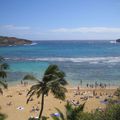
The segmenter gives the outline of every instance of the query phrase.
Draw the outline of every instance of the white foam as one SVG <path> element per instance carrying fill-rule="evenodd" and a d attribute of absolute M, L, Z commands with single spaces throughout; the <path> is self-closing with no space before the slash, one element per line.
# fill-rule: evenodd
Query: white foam
<path fill-rule="evenodd" d="M 115 44 L 116 43 L 115 39 L 114 41 L 111 41 L 109 42 Z"/>
<path fill-rule="evenodd" d="M 32 45 L 36 45 L 38 43 L 31 43 L 33 44 L 29 44 Z"/>
<path fill-rule="evenodd" d="M 119 63 L 120 61 L 120 56 L 118 57 L 93 57 L 89 58 L 91 57 L 88 58 L 88 57 L 70 58 L 56 57 L 52 57 L 38 58 L 17 58 L 19 57 L 11 58 L 5 58 L 9 60 L 22 61 L 49 61 L 53 62 L 51 61 L 65 62 L 74 62 L 78 63 L 83 62 L 89 62 L 91 64 L 106 63 Z"/>
<path fill-rule="evenodd" d="M 96 61 L 94 62 L 88 62 L 91 64 L 96 64 L 100 63 Z"/>

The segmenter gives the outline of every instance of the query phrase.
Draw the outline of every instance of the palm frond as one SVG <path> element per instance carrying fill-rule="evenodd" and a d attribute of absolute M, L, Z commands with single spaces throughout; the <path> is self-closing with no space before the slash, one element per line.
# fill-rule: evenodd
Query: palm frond
<path fill-rule="evenodd" d="M 28 98 L 26 103 L 28 104 L 28 103 L 33 95 L 37 92 L 36 91 L 32 91 L 31 93 L 30 91 L 30 94 Z"/>
<path fill-rule="evenodd" d="M 60 84 L 64 85 L 68 84 L 67 83 L 64 78 L 65 77 L 65 73 L 59 69 L 57 65 L 50 65 L 45 72 L 43 81 L 47 81 L 48 82 L 54 79 L 59 79 L 60 80 Z"/>
<path fill-rule="evenodd" d="M 47 86 L 51 88 L 55 86 L 59 86 L 57 85 L 63 86 L 67 85 L 67 81 L 63 79 L 59 78 L 54 78 L 56 79 L 53 79 L 45 84 L 47 85 Z"/>
<path fill-rule="evenodd" d="M 73 109 L 72 105 L 68 102 L 67 103 L 65 106 L 66 110 L 69 111 L 73 111 Z"/>
<path fill-rule="evenodd" d="M 27 74 L 29 75 L 24 76 L 23 80 L 27 80 L 36 81 L 38 82 L 39 80 L 35 77 L 33 75 Z"/>
<path fill-rule="evenodd" d="M 65 77 L 65 73 L 63 71 L 59 70 L 55 70 L 54 73 L 55 75 L 61 78 L 64 78 Z"/>
<path fill-rule="evenodd" d="M 64 86 L 68 84 L 68 82 L 63 78 L 61 79 L 59 79 L 59 83 L 62 85 L 64 85 Z"/>
<path fill-rule="evenodd" d="M 59 120 L 61 119 L 56 116 L 51 116 L 53 120 Z"/>
<path fill-rule="evenodd" d="M 30 95 L 32 91 L 35 91 L 32 89 L 30 89 L 27 94 L 26 96 L 29 96 Z"/>
<path fill-rule="evenodd" d="M 84 102 L 83 104 L 82 104 L 75 108 L 76 113 L 83 112 L 85 104 Z"/>
<path fill-rule="evenodd" d="M 65 104 L 66 112 L 66 116 L 68 120 L 74 119 L 75 120 L 79 120 L 79 115 L 82 111 L 83 112 L 84 107 L 85 103 L 83 103 L 83 104 L 76 107 L 73 107 L 71 103 L 67 102 L 66 106 Z"/>
<path fill-rule="evenodd" d="M 0 92 L 3 96 L 3 92 L 1 87 L 0 90 Z"/>
<path fill-rule="evenodd" d="M 39 81 L 39 84 L 38 84 L 31 86 L 30 90 L 28 91 L 27 96 L 29 96 L 27 100 L 27 104 L 28 103 L 32 96 L 36 94 L 38 98 L 42 92 L 42 82 Z"/>
<path fill-rule="evenodd" d="M 52 73 L 53 74 L 57 69 L 58 71 L 58 66 L 56 65 L 49 65 L 44 74 L 44 75 L 48 75 Z"/>
<path fill-rule="evenodd" d="M 7 75 L 5 71 L 0 71 L 0 78 L 4 78 L 3 79 L 7 77 Z"/>
<path fill-rule="evenodd" d="M 67 104 L 65 106 L 66 110 L 66 114 L 67 120 L 72 120 L 70 119 L 77 120 L 79 120 L 75 118 L 77 118 L 77 114 L 79 114 L 74 110 L 77 109 L 73 107 L 71 103 L 67 102 Z"/>
<path fill-rule="evenodd" d="M 30 89 L 27 94 L 27 96 L 33 91 L 37 91 L 41 88 L 41 84 L 35 84 L 37 85 L 32 85 Z"/>
<path fill-rule="evenodd" d="M 43 92 L 42 89 L 39 89 L 36 93 L 38 99 Z"/>
<path fill-rule="evenodd" d="M 57 77 L 57 76 L 53 74 L 48 74 L 50 75 L 44 75 L 43 80 L 45 83 L 52 81 L 58 78 Z"/>
<path fill-rule="evenodd" d="M 51 91 L 55 97 L 56 98 L 63 100 L 65 99 L 65 94 L 67 91 L 67 89 L 63 87 L 56 84 L 57 85 L 52 85 L 51 90 Z"/>
<path fill-rule="evenodd" d="M 54 86 L 57 84 L 59 84 L 59 78 L 55 79 L 53 79 L 45 84 L 47 85 L 47 86 L 52 88 Z"/>
<path fill-rule="evenodd" d="M 0 79 L 0 83 L 6 90 L 8 86 L 8 85 L 2 81 Z"/>
<path fill-rule="evenodd" d="M 30 89 L 35 90 L 40 89 L 43 85 L 43 83 L 39 81 L 39 83 L 35 85 L 32 85 Z"/>
<path fill-rule="evenodd" d="M 3 63 L 2 65 L 1 63 L 1 70 L 5 70 L 9 69 L 9 65 L 7 63 Z"/>
<path fill-rule="evenodd" d="M 64 86 L 68 84 L 66 80 L 64 78 L 60 78 L 56 76 L 54 78 L 50 78 L 52 79 L 46 82 L 48 83 L 45 84 L 49 84 L 49 85 L 53 83 L 58 83 Z M 48 79 L 50 79 L 49 77 Z"/>

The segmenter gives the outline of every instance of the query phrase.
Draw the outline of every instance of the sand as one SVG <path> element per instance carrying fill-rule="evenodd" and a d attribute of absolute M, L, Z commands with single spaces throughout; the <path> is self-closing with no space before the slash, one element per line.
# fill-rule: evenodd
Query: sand
<path fill-rule="evenodd" d="M 72 101 L 73 104 L 79 101 L 81 105 L 82 103 L 86 102 L 84 110 L 85 112 L 89 112 L 93 111 L 97 108 L 105 108 L 105 106 L 107 106 L 99 101 L 103 100 L 109 96 L 112 96 L 116 89 L 117 88 L 99 88 L 95 89 L 89 88 L 80 88 L 80 90 L 78 93 L 77 88 L 70 87 L 67 87 L 68 91 L 66 95 L 66 100 L 64 101 L 59 100 L 53 97 L 53 96 L 51 93 L 47 96 L 45 96 L 45 103 L 44 108 L 43 115 L 48 116 L 50 120 L 52 120 L 51 119 L 50 115 L 57 112 L 55 108 L 59 108 L 61 111 L 65 112 L 65 110 L 64 106 L 66 103 L 66 101 Z M 29 120 L 27 119 L 31 116 L 38 116 L 39 112 L 40 111 L 32 111 L 33 105 L 35 109 L 36 108 L 40 108 L 40 104 L 41 98 L 37 99 L 36 97 L 33 97 L 33 101 L 30 101 L 27 105 L 26 102 L 27 98 L 26 96 L 28 89 L 29 91 L 30 86 L 24 87 L 26 86 L 17 85 L 15 86 L 9 87 L 8 90 L 4 90 L 4 94 L 2 95 L 0 95 L 0 105 L 1 107 L 0 112 L 7 114 L 7 116 L 8 116 L 6 120 Z M 85 96 L 91 96 L 87 100 L 81 99 Z M 95 90 L 96 97 L 94 96 L 93 98 L 93 90 Z"/>

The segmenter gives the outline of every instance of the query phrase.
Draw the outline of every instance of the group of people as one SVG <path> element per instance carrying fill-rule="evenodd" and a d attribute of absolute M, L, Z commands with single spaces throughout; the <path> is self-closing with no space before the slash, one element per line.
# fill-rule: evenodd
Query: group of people
<path fill-rule="evenodd" d="M 94 88 L 106 88 L 107 86 L 107 84 L 103 83 L 99 83 L 95 82 L 95 84 L 88 84 L 87 82 L 86 87 L 89 88 L 87 87 Z"/>
<path fill-rule="evenodd" d="M 21 80 L 21 85 L 26 86 L 28 85 L 28 82 L 26 81 Z"/>
<path fill-rule="evenodd" d="M 97 81 L 93 84 L 91 84 L 87 83 L 86 86 L 88 88 L 103 88 L 110 87 L 110 84 L 102 83 L 100 82 L 99 84 Z M 83 82 L 84 81 L 80 80 L 80 86 L 82 86 Z M 79 90 L 79 85 L 77 89 Z"/>
<path fill-rule="evenodd" d="M 32 106 L 32 108 L 30 112 L 34 112 L 39 111 L 39 107 L 38 106 L 36 107 Z"/>

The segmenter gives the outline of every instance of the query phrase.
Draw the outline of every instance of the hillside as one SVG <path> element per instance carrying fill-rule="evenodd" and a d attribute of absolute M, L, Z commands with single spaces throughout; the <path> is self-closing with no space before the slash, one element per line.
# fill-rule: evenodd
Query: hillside
<path fill-rule="evenodd" d="M 32 42 L 32 41 L 24 39 L 13 37 L 8 37 L 0 36 L 0 46 L 5 46 L 14 45 L 18 45 L 31 44 Z"/>

